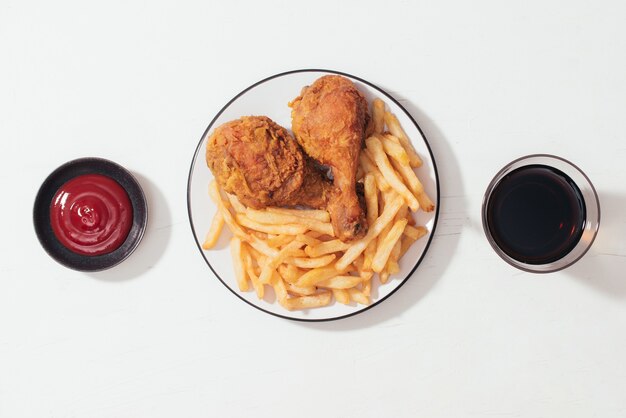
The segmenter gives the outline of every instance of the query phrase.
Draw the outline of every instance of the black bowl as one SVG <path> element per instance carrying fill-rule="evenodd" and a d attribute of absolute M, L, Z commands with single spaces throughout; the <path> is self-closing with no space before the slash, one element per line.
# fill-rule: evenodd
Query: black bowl
<path fill-rule="evenodd" d="M 148 212 L 146 198 L 140 185 L 130 172 L 121 166 L 111 161 L 100 158 L 81 158 L 67 162 L 52 172 L 42 184 L 35 199 L 33 216 L 35 231 L 42 246 L 51 257 L 61 264 L 72 269 L 82 271 L 98 271 L 110 268 L 124 261 L 138 246 L 145 232 Z M 73 178 L 86 174 L 100 174 L 110 177 L 122 186 L 128 194 L 133 210 L 132 226 L 124 243 L 119 247 L 110 253 L 94 256 L 87 256 L 75 253 L 64 246 L 56 237 L 52 229 L 50 219 L 50 205 L 58 189 L 65 183 Z"/>

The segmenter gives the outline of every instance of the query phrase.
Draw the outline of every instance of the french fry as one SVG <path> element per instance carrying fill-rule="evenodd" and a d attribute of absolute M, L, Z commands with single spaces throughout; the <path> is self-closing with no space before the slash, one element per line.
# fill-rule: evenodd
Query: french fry
<path fill-rule="evenodd" d="M 296 238 L 296 239 L 285 246 L 281 249 L 276 258 L 276 259 L 272 261 L 277 263 L 276 265 L 283 263 L 284 259 L 295 254 L 297 256 L 304 255 L 304 251 L 300 249 L 304 246 L 304 243 L 300 241 Z"/>
<path fill-rule="evenodd" d="M 404 228 L 403 234 L 410 237 L 414 240 L 418 239 L 426 233 L 426 229 L 422 227 L 415 227 L 408 225 Z"/>
<path fill-rule="evenodd" d="M 402 257 L 408 250 L 416 240 L 412 236 L 404 235 L 401 239 L 401 246 L 400 257 Z"/>
<path fill-rule="evenodd" d="M 232 237 L 230 242 L 231 254 L 234 268 L 235 276 L 240 291 L 244 292 L 249 290 L 249 287 L 242 257 L 242 241 L 237 236 Z"/>
<path fill-rule="evenodd" d="M 371 269 L 371 265 L 369 266 L 365 264 L 365 259 L 364 255 L 360 255 L 353 263 L 362 281 L 366 281 L 372 278 L 374 273 Z"/>
<path fill-rule="evenodd" d="M 297 240 L 291 242 L 281 249 L 276 256 L 270 259 L 268 263 L 266 263 L 261 272 L 259 279 L 260 282 L 264 284 L 269 283 L 277 267 L 286 259 L 291 256 L 298 253 L 297 252 L 304 244 Z"/>
<path fill-rule="evenodd" d="M 344 289 L 331 289 L 333 295 L 337 302 L 343 304 L 347 305 L 350 304 L 350 295 L 348 291 Z"/>
<path fill-rule="evenodd" d="M 334 236 L 324 235 L 320 235 L 318 238 L 322 243 L 334 240 L 335 238 Z"/>
<path fill-rule="evenodd" d="M 386 265 L 385 270 L 390 274 L 395 274 L 400 272 L 400 268 L 398 262 L 400 256 L 401 246 L 401 239 L 398 239 L 393 247 Z"/>
<path fill-rule="evenodd" d="M 387 283 L 390 276 L 390 273 L 387 271 L 383 270 L 383 271 L 379 273 L 379 280 L 381 284 L 385 284 Z"/>
<path fill-rule="evenodd" d="M 412 236 L 406 235 L 402 237 L 400 254 L 399 258 L 401 258 L 415 241 L 426 235 L 428 232 L 426 228 L 422 227 L 417 228 L 418 233 Z"/>
<path fill-rule="evenodd" d="M 335 238 L 335 240 L 323 242 L 313 247 L 309 246 L 305 247 L 305 253 L 310 257 L 318 257 L 327 254 L 343 251 L 347 250 L 350 246 L 350 244 L 341 241 Z"/>
<path fill-rule="evenodd" d="M 387 136 L 377 136 L 381 142 L 383 146 L 384 151 L 392 158 L 401 164 L 409 165 L 409 157 L 405 150 L 400 143 L 395 142 Z"/>
<path fill-rule="evenodd" d="M 208 250 L 214 247 L 214 246 L 218 240 L 224 225 L 224 219 L 222 213 L 218 210 L 215 214 L 212 220 L 211 225 L 202 245 L 203 250 Z"/>
<path fill-rule="evenodd" d="M 424 227 L 423 226 L 419 226 L 417 227 L 418 233 L 417 239 L 419 239 L 424 236 L 428 234 L 428 230 Z"/>
<path fill-rule="evenodd" d="M 397 220 L 385 238 L 383 242 L 378 248 L 372 262 L 372 267 L 373 271 L 380 273 L 383 269 L 396 242 L 402 236 L 402 232 L 407 224 L 407 219 Z"/>
<path fill-rule="evenodd" d="M 266 209 L 268 212 L 273 213 L 285 215 L 289 215 L 311 219 L 317 220 L 321 222 L 330 222 L 330 217 L 329 213 L 325 210 L 303 209 L 297 209 L 277 208 L 271 207 Z"/>
<path fill-rule="evenodd" d="M 373 133 L 377 134 L 381 134 L 384 130 L 384 126 L 385 122 L 384 123 L 385 103 L 381 99 L 377 98 L 373 100 L 372 107 L 372 115 Z"/>
<path fill-rule="evenodd" d="M 374 174 L 368 173 L 364 179 L 364 190 L 367 212 L 367 218 L 368 224 L 372 224 L 378 216 L 378 197 Z"/>
<path fill-rule="evenodd" d="M 371 281 L 372 283 L 371 277 L 367 279 L 365 279 L 362 283 L 361 291 L 366 297 L 370 298 L 371 294 Z"/>
<path fill-rule="evenodd" d="M 334 232 L 331 224 L 327 222 L 323 222 L 318 220 L 289 214 L 262 211 L 248 208 L 246 214 L 250 219 L 259 223 L 272 225 L 297 224 L 303 225 L 308 229 L 320 232 L 327 235 L 334 236 Z"/>
<path fill-rule="evenodd" d="M 397 264 L 400 258 L 401 245 L 401 241 L 402 240 L 398 239 L 395 244 L 390 255 L 390 260 L 392 260 Z M 408 226 L 408 221 L 405 227 Z"/>
<path fill-rule="evenodd" d="M 278 273 L 275 270 L 270 280 L 270 283 L 274 290 L 276 296 L 280 304 L 287 309 L 291 310 L 288 303 L 289 298 L 286 286 L 284 282 Z"/>
<path fill-rule="evenodd" d="M 398 177 L 395 171 L 391 165 L 384 151 L 380 140 L 374 136 L 372 136 L 366 139 L 366 142 L 368 149 L 372 154 L 374 160 L 380 171 L 391 187 L 403 197 L 413 212 L 417 211 L 419 208 L 419 204 L 416 198 Z"/>
<path fill-rule="evenodd" d="M 297 236 L 289 235 L 278 235 L 278 236 L 271 238 L 270 238 L 266 241 L 267 245 L 273 248 L 275 248 L 283 246 L 288 244 L 297 238 L 295 237 Z"/>
<path fill-rule="evenodd" d="M 407 164 L 400 164 L 398 161 L 390 160 L 391 165 L 402 177 L 410 191 L 416 196 L 419 194 L 424 192 L 424 187 L 415 173 L 415 172 L 411 166 Z"/>
<path fill-rule="evenodd" d="M 289 310 L 302 309 L 308 309 L 320 307 L 328 305 L 332 300 L 331 296 L 331 292 L 322 292 L 317 294 L 309 296 L 303 296 L 291 298 L 286 300 L 286 305 Z"/>
<path fill-rule="evenodd" d="M 382 247 L 385 241 L 385 239 L 392 227 L 395 222 L 395 216 L 393 220 L 388 224 L 387 225 L 379 235 L 375 241 L 375 249 L 374 254 L 370 263 L 368 267 L 370 269 L 372 269 L 372 265 L 375 254 L 377 249 L 381 247 Z"/>
<path fill-rule="evenodd" d="M 365 249 L 369 243 L 380 234 L 387 224 L 392 221 L 395 215 L 402 205 L 403 201 L 401 196 L 396 196 L 389 204 L 385 206 L 383 212 L 370 227 L 366 235 L 362 238 L 353 242 L 351 246 L 346 251 L 343 256 L 339 259 L 335 265 L 337 270 L 342 270 L 348 267 Z"/>
<path fill-rule="evenodd" d="M 250 255 L 251 255 L 253 260 L 253 264 L 256 263 L 257 265 L 255 269 L 255 271 L 259 270 L 257 274 L 260 274 L 260 271 L 262 267 L 267 261 L 267 257 L 261 253 L 251 246 L 249 242 L 248 243 L 248 251 Z"/>
<path fill-rule="evenodd" d="M 374 162 L 369 158 L 367 151 L 360 153 L 360 163 L 363 168 L 365 173 L 371 173 L 375 177 L 378 188 L 383 191 L 389 190 L 390 186 Z"/>
<path fill-rule="evenodd" d="M 409 157 L 411 166 L 414 167 L 419 167 L 422 165 L 422 161 L 410 142 L 404 131 L 401 126 L 396 116 L 389 112 L 385 112 L 384 119 L 388 129 L 394 136 L 398 138 L 400 142 L 405 149 Z"/>
<path fill-rule="evenodd" d="M 302 286 L 298 286 L 295 284 L 285 281 L 285 285 L 288 292 L 292 294 L 294 294 L 298 296 L 304 296 L 313 295 L 317 293 L 317 288 L 314 286 L 308 286 L 304 287 Z"/>
<path fill-rule="evenodd" d="M 298 241 L 302 242 L 303 243 L 308 246 L 314 246 L 318 245 L 322 243 L 322 241 L 318 239 L 305 234 L 301 234 L 297 236 Z"/>
<path fill-rule="evenodd" d="M 362 278 L 359 276 L 343 275 L 339 275 L 341 276 L 336 276 L 318 283 L 317 284 L 318 287 L 336 289 L 348 289 L 353 287 L 357 285 L 362 282 Z"/>
<path fill-rule="evenodd" d="M 224 219 L 225 224 L 226 223 L 233 234 L 242 240 L 247 241 L 249 240 L 249 237 L 237 223 L 223 201 L 219 190 L 217 184 L 214 179 L 209 186 L 209 194 L 211 199 L 217 206 Z"/>
<path fill-rule="evenodd" d="M 307 256 L 304 250 L 302 249 L 298 249 L 291 251 L 289 257 L 282 262 L 286 262 L 287 259 L 294 258 L 306 258 Z"/>
<path fill-rule="evenodd" d="M 394 222 L 400 219 L 406 219 L 409 212 L 408 213 L 408 208 L 406 204 L 404 204 L 399 210 L 396 215 L 394 219 Z"/>
<path fill-rule="evenodd" d="M 293 264 L 281 264 L 278 268 L 278 272 L 285 281 L 293 284 L 297 283 L 298 279 L 305 273 Z"/>
<path fill-rule="evenodd" d="M 301 268 L 309 269 L 322 267 L 326 266 L 332 262 L 336 258 L 336 254 L 330 254 L 316 258 L 300 257 L 290 257 L 285 260 L 286 263 L 295 265 L 296 267 Z"/>
<path fill-rule="evenodd" d="M 274 258 L 278 255 L 279 251 L 276 249 L 269 246 L 266 241 L 255 236 L 253 236 L 248 242 L 252 248 L 265 256 L 265 257 Z"/>
<path fill-rule="evenodd" d="M 364 266 L 364 256 L 365 255 L 361 254 L 352 262 L 352 264 L 357 272 L 359 272 L 359 273 L 363 270 Z"/>
<path fill-rule="evenodd" d="M 402 164 L 397 161 L 391 160 L 391 163 L 394 168 L 402 177 L 405 181 L 407 186 L 417 199 L 421 209 L 426 212 L 430 212 L 434 210 L 434 204 L 430 198 L 426 193 L 422 184 L 413 169 L 408 165 Z"/>
<path fill-rule="evenodd" d="M 376 187 L 375 177 L 369 172 L 364 179 L 364 190 L 367 212 L 367 217 L 368 225 L 372 225 L 378 216 L 378 193 Z M 371 264 L 372 259 L 375 252 L 375 242 L 371 241 L 364 251 L 365 258 L 364 263 L 367 269 Z"/>
<path fill-rule="evenodd" d="M 227 198 L 230 203 L 232 208 L 234 209 L 236 213 L 245 213 L 246 209 L 246 208 L 239 200 L 236 196 L 232 194 L 226 193 Z"/>
<path fill-rule="evenodd" d="M 346 269 L 345 268 L 340 270 L 335 268 L 334 266 L 326 266 L 319 268 L 313 269 L 308 271 L 298 279 L 297 284 L 300 286 L 308 286 L 315 285 L 320 282 L 345 273 Z"/>
<path fill-rule="evenodd" d="M 426 212 L 431 212 L 433 211 L 435 206 L 434 204 L 428 195 L 424 192 L 417 195 L 416 197 L 419 203 L 421 208 Z"/>
<path fill-rule="evenodd" d="M 351 288 L 347 290 L 350 296 L 350 299 L 360 304 L 365 305 L 369 305 L 370 302 L 369 297 L 359 290 L 355 288 Z"/>
<path fill-rule="evenodd" d="M 245 243 L 242 243 L 242 253 L 244 261 L 245 269 L 246 273 L 250 279 L 257 295 L 258 299 L 263 299 L 264 295 L 264 285 L 259 282 L 259 279 L 253 265 L 253 257 L 251 248 Z"/>
<path fill-rule="evenodd" d="M 264 286 L 263 284 L 259 282 L 258 277 L 254 271 L 253 269 L 248 269 L 247 267 L 246 271 L 251 280 L 252 283 L 258 298 L 259 299 L 263 299 L 264 297 Z"/>
<path fill-rule="evenodd" d="M 399 273 L 400 269 L 399 265 L 397 261 L 391 259 L 391 257 L 390 257 L 385 267 L 385 271 L 390 275 Z M 400 246 L 397 247 L 400 248 Z M 399 240 L 398 243 L 400 242 Z"/>
<path fill-rule="evenodd" d="M 236 221 L 242 226 L 257 231 L 272 234 L 295 235 L 302 234 L 307 231 L 307 227 L 303 225 L 293 224 L 271 225 L 258 223 L 252 220 L 242 213 L 237 213 L 235 216 Z"/>
<path fill-rule="evenodd" d="M 248 230 L 246 231 L 249 236 L 252 236 L 264 241 L 265 241 L 270 238 L 268 237 L 271 235 L 273 236 L 273 234 L 269 234 L 263 232 L 252 230 Z"/>
<path fill-rule="evenodd" d="M 384 136 L 385 140 L 390 141 L 397 144 L 401 145 L 399 139 L 395 136 L 392 134 L 388 132 L 387 132 L 383 134 L 383 138 Z M 406 151 L 405 152 L 406 154 Z"/>
<path fill-rule="evenodd" d="M 374 260 L 374 254 L 376 254 L 376 249 L 383 241 L 389 232 L 395 220 L 398 216 L 397 212 L 392 221 L 387 224 L 383 229 L 376 239 L 371 242 L 368 246 L 374 246 L 373 252 L 374 251 L 367 265 L 367 269 L 371 269 L 372 263 L 373 258 Z M 382 192 L 378 201 L 380 205 L 379 206 L 379 213 L 383 212 L 385 208 L 385 202 L 387 204 L 393 200 L 394 196 L 400 196 L 393 189 L 389 189 L 388 191 Z M 398 212 L 403 208 L 406 207 L 406 203 L 402 203 Z"/>

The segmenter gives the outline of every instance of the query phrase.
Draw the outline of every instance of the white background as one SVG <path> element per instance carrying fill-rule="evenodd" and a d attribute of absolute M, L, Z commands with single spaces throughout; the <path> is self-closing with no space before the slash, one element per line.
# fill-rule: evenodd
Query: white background
<path fill-rule="evenodd" d="M 626 190 L 626 24 L 626 4 L 622 1 L 499 1 L 357 2 L 340 5 L 333 1 L 194 2 L 29 2 L 4 0 L 0 5 L 0 220 L 0 417 L 272 417 L 295 416 L 380 417 L 387 416 L 622 417 L 626 415 Z M 239 91 L 267 75 L 299 68 L 328 68 L 352 73 L 380 86 L 402 101 L 421 126 L 431 144 L 440 171 L 442 199 L 440 224 L 424 263 L 402 289 L 383 304 L 357 317 L 335 322 L 308 325 L 279 319 L 259 312 L 235 298 L 211 275 L 192 238 L 186 211 L 186 179 L 194 149 L 213 115 Z M 513 158 L 535 152 L 554 153 L 573 161 L 589 175 L 599 192 L 603 212 L 601 230 L 591 252 L 571 269 L 548 276 L 519 272 L 498 258 L 485 240 L 479 219 L 482 193 L 495 172 Z M 82 156 L 100 156 L 121 163 L 137 175 L 150 201 L 150 226 L 138 251 L 121 266 L 102 273 L 86 274 L 67 270 L 48 257 L 38 244 L 32 225 L 32 203 L 40 183 L 58 164 Z"/>

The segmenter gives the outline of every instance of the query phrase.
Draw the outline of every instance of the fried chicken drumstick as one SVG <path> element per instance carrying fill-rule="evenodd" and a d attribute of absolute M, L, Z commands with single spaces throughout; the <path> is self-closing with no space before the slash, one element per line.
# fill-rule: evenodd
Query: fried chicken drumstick
<path fill-rule="evenodd" d="M 369 117 L 367 101 L 350 80 L 339 75 L 328 75 L 318 79 L 310 86 L 304 88 L 299 96 L 289 104 L 292 109 L 292 129 L 297 140 L 308 155 L 322 164 L 331 167 L 334 185 L 328 207 L 336 236 L 344 241 L 360 238 L 367 232 L 367 223 L 364 210 L 360 204 L 356 191 L 356 174 L 359 158 Z"/>
<path fill-rule="evenodd" d="M 260 209 L 270 206 L 304 206 L 317 209 L 326 208 L 332 189 L 332 183 L 314 167 L 313 163 L 302 151 L 299 145 L 286 130 L 265 116 L 247 116 L 226 123 L 216 128 L 207 141 L 206 160 L 218 183 L 227 192 L 236 195 L 242 203 L 255 209 Z"/>

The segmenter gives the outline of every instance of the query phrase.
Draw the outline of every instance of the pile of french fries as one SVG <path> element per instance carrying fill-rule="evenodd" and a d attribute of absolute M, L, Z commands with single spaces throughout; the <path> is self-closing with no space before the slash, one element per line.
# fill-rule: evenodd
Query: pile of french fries
<path fill-rule="evenodd" d="M 372 282 L 376 274 L 380 283 L 386 283 L 392 275 L 399 272 L 399 260 L 414 242 L 428 233 L 424 226 L 416 226 L 412 213 L 421 210 L 429 212 L 434 210 L 434 205 L 414 171 L 422 162 L 395 116 L 386 110 L 383 100 L 375 99 L 372 104 L 372 116 L 364 149 L 361 153 L 357 181 L 363 182 L 367 209 L 368 233 L 361 239 L 346 243 L 335 238 L 328 212 L 323 210 L 274 208 L 259 210 L 245 207 L 235 196 L 222 192 L 214 179 L 209 185 L 209 196 L 218 208 L 202 247 L 206 250 L 213 249 L 226 223 L 232 234 L 230 246 L 235 276 L 240 292 L 249 291 L 251 285 L 259 299 L 265 298 L 266 285 L 271 287 L 279 303 L 288 310 L 316 308 L 329 305 L 333 299 L 342 304 L 356 303 L 366 305 L 371 301 Z"/>

